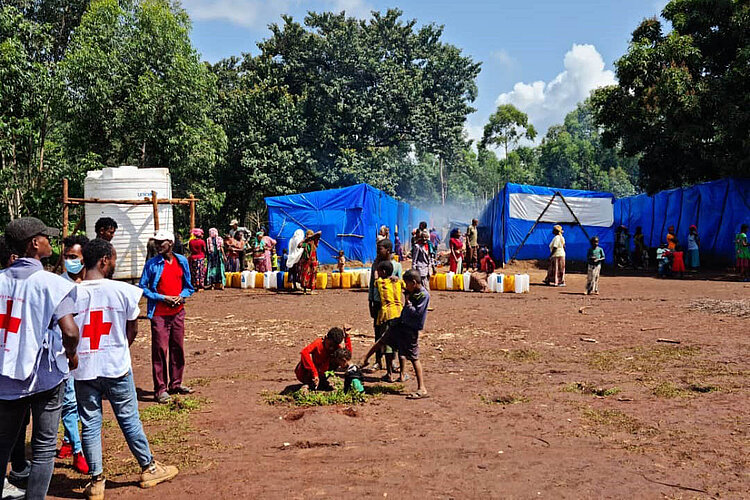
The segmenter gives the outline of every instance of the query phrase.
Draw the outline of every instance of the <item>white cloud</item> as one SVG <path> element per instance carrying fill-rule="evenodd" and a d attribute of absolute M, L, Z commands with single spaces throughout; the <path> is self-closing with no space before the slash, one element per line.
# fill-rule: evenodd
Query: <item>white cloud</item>
<path fill-rule="evenodd" d="M 254 28 L 262 28 L 273 22 L 279 22 L 281 14 L 292 14 L 301 19 L 308 10 L 322 11 L 327 10 L 335 12 L 346 11 L 347 15 L 360 18 L 369 18 L 372 7 L 364 0 L 218 0 L 183 0 L 183 6 L 193 19 L 200 20 L 223 20 L 242 26 Z"/>
<path fill-rule="evenodd" d="M 529 120 L 536 127 L 540 139 L 550 126 L 562 122 L 566 114 L 575 108 L 578 103 L 587 98 L 594 89 L 616 83 L 614 72 L 604 69 L 605 64 L 601 56 L 593 45 L 580 45 L 574 44 L 571 50 L 567 52 L 564 58 L 564 70 L 548 83 L 541 81 L 530 83 L 517 82 L 511 92 L 500 94 L 496 101 L 496 105 L 505 104 L 512 104 L 529 116 Z"/>

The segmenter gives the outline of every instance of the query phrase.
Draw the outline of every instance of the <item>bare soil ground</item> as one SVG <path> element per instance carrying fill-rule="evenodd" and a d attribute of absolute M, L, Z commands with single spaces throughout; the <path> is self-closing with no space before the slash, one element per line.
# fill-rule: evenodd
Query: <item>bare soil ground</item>
<path fill-rule="evenodd" d="M 151 403 L 150 338 L 148 321 L 142 321 L 133 354 L 136 383 L 143 398 L 141 411 L 156 458 L 182 468 L 176 480 L 144 491 L 136 486 L 138 469 L 109 410 L 105 415 L 105 462 L 109 498 L 329 498 L 334 496 L 392 498 L 750 498 L 750 320 L 750 284 L 717 280 L 659 280 L 642 276 L 602 277 L 600 297 L 583 296 L 585 275 L 569 275 L 567 288 L 538 287 L 544 272 L 531 268 L 532 287 L 529 295 L 435 292 L 420 346 L 431 398 L 412 402 L 404 396 L 417 385 L 412 380 L 388 394 L 371 397 L 361 405 L 303 408 L 266 402 L 265 390 L 276 394 L 295 382 L 293 371 L 302 347 L 334 325 L 352 323 L 356 361 L 373 340 L 364 290 L 325 290 L 313 296 L 279 294 L 257 290 L 230 290 L 198 293 L 187 305 L 187 383 L 196 389 L 196 395 L 169 409 Z M 80 498 L 85 479 L 73 471 L 68 462 L 58 461 L 50 493 L 53 498 Z"/>

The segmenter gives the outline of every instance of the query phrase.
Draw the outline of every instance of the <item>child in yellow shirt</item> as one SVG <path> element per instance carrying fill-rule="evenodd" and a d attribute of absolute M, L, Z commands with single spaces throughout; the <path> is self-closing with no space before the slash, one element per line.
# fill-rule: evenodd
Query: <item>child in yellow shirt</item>
<path fill-rule="evenodd" d="M 402 282 L 397 277 L 393 276 L 393 262 L 388 259 L 379 263 L 377 267 L 378 278 L 374 281 L 379 296 L 381 305 L 375 322 L 376 326 L 376 341 L 386 333 L 391 324 L 399 318 L 403 309 L 402 292 Z M 385 355 L 387 372 L 383 379 L 388 382 L 393 382 L 393 362 L 396 357 L 396 353 L 391 347 L 387 345 L 383 347 L 383 354 Z M 397 381 L 402 382 L 401 377 Z"/>

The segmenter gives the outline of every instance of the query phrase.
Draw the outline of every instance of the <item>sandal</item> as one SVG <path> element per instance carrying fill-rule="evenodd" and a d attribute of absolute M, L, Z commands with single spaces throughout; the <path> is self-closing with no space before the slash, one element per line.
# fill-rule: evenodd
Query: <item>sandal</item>
<path fill-rule="evenodd" d="M 421 399 L 426 399 L 430 397 L 428 393 L 425 391 L 423 392 L 417 391 L 413 393 L 406 396 L 406 399 L 414 400 Z"/>
<path fill-rule="evenodd" d="M 387 374 L 381 377 L 382 382 L 383 381 L 389 383 L 395 383 L 391 374 Z"/>
<path fill-rule="evenodd" d="M 404 374 L 403 378 L 399 377 L 396 380 L 397 383 L 403 383 L 409 380 L 410 380 L 410 376 L 408 374 Z"/>

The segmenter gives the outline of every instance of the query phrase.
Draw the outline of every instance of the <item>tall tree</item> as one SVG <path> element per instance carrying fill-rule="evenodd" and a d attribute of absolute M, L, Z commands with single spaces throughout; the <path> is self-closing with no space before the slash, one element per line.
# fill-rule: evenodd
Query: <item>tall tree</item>
<path fill-rule="evenodd" d="M 442 158 L 454 155 L 464 147 L 463 126 L 477 92 L 475 82 L 480 66 L 456 48 L 441 41 L 442 28 L 434 25 L 417 27 L 416 21 L 402 21 L 401 11 L 393 9 L 383 13 L 375 12 L 370 20 L 362 21 L 333 13 L 308 13 L 303 25 L 286 16 L 283 23 L 271 25 L 271 36 L 259 44 L 260 55 L 246 54 L 243 60 L 223 61 L 213 67 L 220 81 L 220 97 L 227 104 L 221 120 L 228 134 L 229 146 L 226 163 L 222 168 L 227 191 L 235 202 L 234 211 L 246 211 L 265 194 L 277 194 L 319 188 L 332 188 L 359 182 L 368 182 L 392 194 L 399 192 L 399 184 L 410 167 L 409 153 L 432 153 Z"/>
<path fill-rule="evenodd" d="M 210 203 L 201 205 L 202 209 L 218 208 L 224 199 L 215 190 L 214 168 L 225 145 L 224 131 L 210 117 L 216 97 L 216 79 L 205 64 L 201 62 L 189 39 L 190 20 L 182 9 L 166 0 L 143 0 L 136 2 L 109 0 L 94 0 L 73 35 L 69 48 L 60 66 L 66 80 L 67 144 L 71 154 L 96 154 L 104 165 L 136 164 L 142 167 L 169 167 L 176 193 L 184 194 L 189 190 Z"/>
<path fill-rule="evenodd" d="M 630 156 L 640 155 L 641 181 L 651 191 L 732 175 L 750 176 L 750 17 L 750 4 L 745 0 L 671 0 L 661 13 L 674 29 L 665 35 L 661 22 L 655 18 L 644 20 L 633 33 L 628 52 L 616 62 L 617 85 L 596 90 L 593 99 L 597 122 L 604 127 L 603 139 L 607 145 L 621 145 L 623 152 Z"/>
<path fill-rule="evenodd" d="M 496 111 L 492 114 L 484 128 L 484 132 L 480 147 L 486 147 L 490 145 L 498 146 L 502 146 L 506 157 L 508 157 L 511 146 L 515 147 L 522 137 L 532 141 L 536 137 L 537 133 L 533 125 L 529 123 L 527 115 L 511 104 L 505 104 L 498 106 Z"/>

